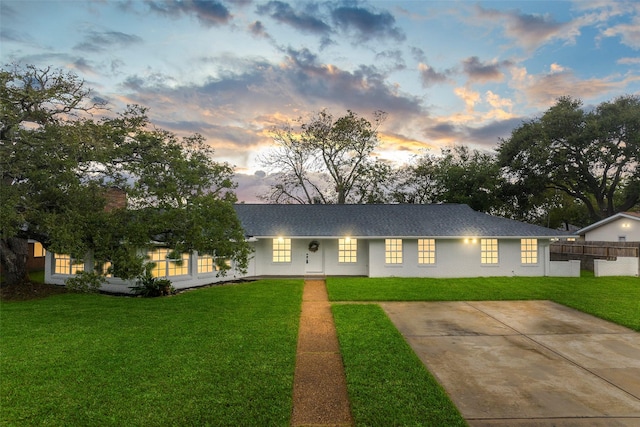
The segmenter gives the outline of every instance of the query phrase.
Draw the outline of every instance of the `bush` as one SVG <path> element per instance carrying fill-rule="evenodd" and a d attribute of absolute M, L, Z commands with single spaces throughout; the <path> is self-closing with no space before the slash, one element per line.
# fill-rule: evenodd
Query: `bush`
<path fill-rule="evenodd" d="M 67 279 L 65 281 L 66 288 L 73 292 L 82 293 L 97 293 L 106 281 L 105 277 L 95 272 L 78 271 L 75 276 Z"/>
<path fill-rule="evenodd" d="M 170 295 L 176 292 L 175 291 L 170 280 L 165 278 L 152 277 L 151 271 L 153 267 L 153 263 L 148 263 L 143 274 L 137 278 L 136 285 L 130 288 L 138 295 L 145 297 L 154 297 Z"/>

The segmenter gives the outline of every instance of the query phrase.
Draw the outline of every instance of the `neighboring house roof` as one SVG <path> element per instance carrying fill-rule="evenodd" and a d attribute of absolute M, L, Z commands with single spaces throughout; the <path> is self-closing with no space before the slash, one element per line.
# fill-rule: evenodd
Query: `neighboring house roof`
<path fill-rule="evenodd" d="M 588 232 L 621 218 L 624 218 L 636 221 L 640 221 L 640 213 L 632 212 L 621 212 L 608 217 L 595 223 L 581 229 L 574 234 L 583 235 Z"/>
<path fill-rule="evenodd" d="M 248 237 L 274 237 L 278 236 L 295 237 L 437 237 L 441 238 L 468 237 L 559 237 L 571 235 L 569 233 L 489 215 L 472 210 L 469 206 L 461 204 L 433 204 L 429 205 L 409 204 L 383 204 L 305 205 L 238 204 L 234 207 Z"/>

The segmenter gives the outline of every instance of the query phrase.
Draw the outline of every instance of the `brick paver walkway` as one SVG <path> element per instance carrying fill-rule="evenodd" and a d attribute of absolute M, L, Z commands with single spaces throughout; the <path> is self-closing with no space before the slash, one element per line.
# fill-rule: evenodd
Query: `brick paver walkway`
<path fill-rule="evenodd" d="M 304 288 L 298 340 L 296 368 L 294 377 L 292 426 L 349 426 L 353 424 L 347 392 L 344 370 L 334 322 L 324 280 L 306 280 Z"/>

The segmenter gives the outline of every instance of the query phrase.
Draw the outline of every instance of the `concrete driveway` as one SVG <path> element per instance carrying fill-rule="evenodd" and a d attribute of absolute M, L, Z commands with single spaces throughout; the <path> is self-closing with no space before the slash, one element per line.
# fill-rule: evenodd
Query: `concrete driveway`
<path fill-rule="evenodd" d="M 486 301 L 480 302 L 391 302 L 380 304 L 416 353 L 443 386 L 471 426 L 640 426 L 640 334 L 628 329 L 549 301 Z"/>

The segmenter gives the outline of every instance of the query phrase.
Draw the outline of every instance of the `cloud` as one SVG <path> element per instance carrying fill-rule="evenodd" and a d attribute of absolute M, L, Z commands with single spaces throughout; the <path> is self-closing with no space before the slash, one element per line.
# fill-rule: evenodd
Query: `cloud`
<path fill-rule="evenodd" d="M 619 63 L 617 64 L 628 65 L 640 64 L 640 57 L 624 57 L 626 58 L 621 58 L 615 62 Z"/>
<path fill-rule="evenodd" d="M 513 106 L 513 102 L 509 99 L 503 98 L 496 94 L 491 91 L 487 91 L 485 97 L 488 103 L 494 108 L 501 108 L 506 107 L 510 108 Z"/>
<path fill-rule="evenodd" d="M 406 37 L 404 33 L 400 28 L 396 26 L 395 18 L 387 11 L 377 13 L 358 6 L 340 6 L 335 8 L 331 12 L 331 16 L 337 28 L 344 33 L 354 35 L 356 41 L 363 42 L 373 38 L 380 39 L 390 38 L 397 41 L 403 41 Z"/>
<path fill-rule="evenodd" d="M 271 36 L 268 34 L 264 25 L 261 21 L 257 20 L 249 25 L 249 30 L 251 34 L 255 36 L 260 38 L 271 39 Z"/>
<path fill-rule="evenodd" d="M 640 77 L 632 76 L 619 80 L 612 78 L 603 78 L 581 79 L 576 76 L 572 70 L 554 64 L 548 73 L 533 75 L 528 74 L 526 68 L 516 66 L 512 70 L 512 79 L 510 85 L 519 91 L 530 105 L 540 108 L 545 108 L 553 104 L 559 97 L 568 96 L 584 100 L 596 98 L 606 94 L 624 91 L 627 85 L 634 81 L 639 81 Z"/>
<path fill-rule="evenodd" d="M 503 79 L 504 75 L 500 69 L 503 67 L 508 67 L 512 65 L 512 61 L 504 61 L 498 62 L 494 61 L 489 63 L 482 63 L 476 55 L 463 60 L 462 63 L 464 72 L 468 75 L 471 81 L 487 82 L 490 81 L 499 81 Z"/>
<path fill-rule="evenodd" d="M 501 138 L 508 138 L 513 130 L 523 123 L 523 118 L 519 117 L 513 117 L 508 119 L 492 121 L 480 127 L 469 127 L 464 130 L 468 137 L 468 141 L 474 144 L 482 146 L 486 148 L 493 149 Z"/>
<path fill-rule="evenodd" d="M 442 72 L 438 72 L 430 66 L 426 64 L 421 62 L 418 66 L 423 87 L 428 87 L 432 86 L 436 84 L 449 82 L 449 76 L 454 72 L 451 70 L 446 70 Z"/>
<path fill-rule="evenodd" d="M 75 69 L 81 72 L 89 74 L 96 74 L 96 72 L 95 67 L 91 64 L 84 58 L 77 58 L 73 63 L 71 68 Z"/>
<path fill-rule="evenodd" d="M 279 1 L 270 1 L 265 4 L 262 4 L 257 7 L 257 13 L 261 15 L 266 15 L 279 22 L 290 26 L 301 32 L 316 34 L 327 36 L 331 33 L 331 27 L 321 19 L 318 18 L 318 10 L 316 5 L 312 3 L 304 4 L 305 10 L 296 10 L 290 4 Z"/>
<path fill-rule="evenodd" d="M 347 71 L 330 64 L 324 64 L 318 63 L 317 58 L 306 49 L 299 50 L 289 49 L 289 55 L 283 69 L 297 88 L 299 93 L 308 99 L 314 99 L 323 100 L 334 105 L 341 105 L 357 111 L 371 111 L 379 109 L 390 112 L 417 114 L 421 112 L 421 102 L 417 97 L 400 93 L 397 87 L 389 85 L 386 81 L 386 76 L 374 66 L 366 66 L 362 65 L 353 71 Z"/>
<path fill-rule="evenodd" d="M 501 11 L 494 9 L 487 9 L 477 4 L 475 8 L 475 13 L 470 23 L 476 23 L 481 22 L 494 28 L 503 28 L 505 35 L 513 39 L 520 45 L 529 51 L 537 49 L 540 46 L 554 39 L 566 40 L 573 43 L 575 39 L 580 33 L 579 29 L 580 21 L 565 23 L 556 22 L 550 15 L 526 14 L 522 13 L 518 10 L 505 11 Z"/>
<path fill-rule="evenodd" d="M 454 89 L 454 93 L 460 98 L 464 101 L 468 112 L 474 112 L 474 107 L 477 103 L 481 101 L 481 97 L 479 92 L 477 92 L 465 87 L 459 87 Z"/>
<path fill-rule="evenodd" d="M 132 45 L 142 43 L 143 39 L 138 36 L 115 31 L 88 31 L 83 41 L 74 46 L 74 49 L 89 52 L 102 52 L 117 47 L 128 47 Z"/>
<path fill-rule="evenodd" d="M 147 0 L 146 3 L 149 7 L 151 11 L 174 18 L 178 18 L 181 14 L 190 15 L 194 15 L 203 26 L 210 27 L 225 24 L 231 20 L 232 16 L 228 8 L 221 2 L 210 0 L 175 0 L 159 1 Z"/>
<path fill-rule="evenodd" d="M 480 148 L 484 150 L 493 150 L 501 138 L 507 138 L 511 133 L 513 129 L 521 124 L 523 119 L 519 117 L 514 117 L 504 120 L 491 120 L 479 126 L 472 126 L 462 123 L 454 123 L 445 118 L 440 119 L 433 124 L 427 126 L 423 129 L 423 133 L 426 138 L 432 141 L 436 141 L 439 146 L 455 144 L 462 144 Z"/>
<path fill-rule="evenodd" d="M 15 31 L 16 30 L 6 28 L 2 28 L 0 31 L 0 41 L 5 42 L 10 42 L 26 44 L 30 45 L 35 44 L 34 39 L 28 33 Z"/>
<path fill-rule="evenodd" d="M 387 50 L 377 53 L 375 57 L 377 61 L 378 60 L 391 60 L 392 64 L 391 65 L 391 70 L 402 70 L 406 69 L 406 64 L 404 60 L 402 51 L 398 49 L 394 50 Z"/>
<path fill-rule="evenodd" d="M 235 192 L 239 202 L 242 203 L 266 203 L 260 196 L 267 196 L 272 190 L 272 186 L 280 181 L 278 173 L 268 174 L 266 172 L 259 170 L 252 174 L 248 173 L 236 172 L 233 178 L 234 182 L 238 183 L 238 187 Z"/>
<path fill-rule="evenodd" d="M 634 17 L 630 23 L 623 23 L 612 26 L 603 31 L 603 36 L 608 37 L 614 37 L 619 36 L 622 43 L 634 49 L 640 49 L 640 15 Z"/>

